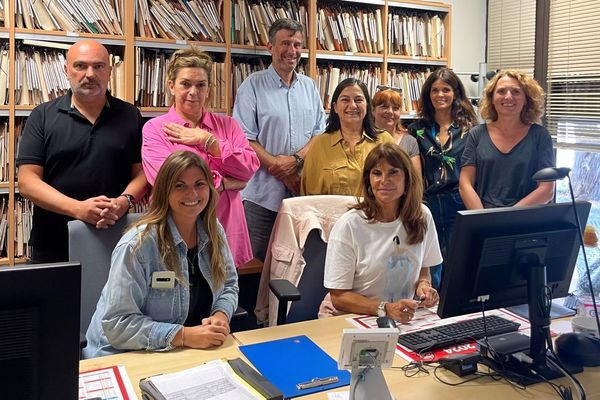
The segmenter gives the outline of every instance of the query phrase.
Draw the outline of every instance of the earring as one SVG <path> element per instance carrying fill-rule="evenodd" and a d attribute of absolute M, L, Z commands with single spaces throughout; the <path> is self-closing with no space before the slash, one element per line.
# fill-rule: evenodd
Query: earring
<path fill-rule="evenodd" d="M 373 193 L 372 188 L 370 185 L 367 189 L 367 193 L 369 196 L 373 196 Z"/>

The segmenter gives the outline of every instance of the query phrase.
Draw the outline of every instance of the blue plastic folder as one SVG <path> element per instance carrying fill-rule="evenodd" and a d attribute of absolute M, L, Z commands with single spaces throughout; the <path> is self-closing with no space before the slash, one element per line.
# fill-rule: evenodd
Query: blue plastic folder
<path fill-rule="evenodd" d="M 263 375 L 284 394 L 284 398 L 288 399 L 339 387 L 349 385 L 350 381 L 350 374 L 344 370 L 338 370 L 337 362 L 306 336 L 302 335 L 244 346 L 240 346 L 240 350 L 256 368 Z M 298 389 L 296 385 L 316 379 L 322 379 L 333 376 L 338 376 L 338 382 L 307 389 Z"/>

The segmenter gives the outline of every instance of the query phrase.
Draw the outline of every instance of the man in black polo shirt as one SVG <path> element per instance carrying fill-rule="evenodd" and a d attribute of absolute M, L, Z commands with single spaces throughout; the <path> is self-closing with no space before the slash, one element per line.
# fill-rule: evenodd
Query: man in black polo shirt
<path fill-rule="evenodd" d="M 30 242 L 33 248 L 32 262 L 52 262 L 68 260 L 68 240 L 67 221 L 74 219 L 79 219 L 102 229 L 112 225 L 126 213 L 132 203 L 143 195 L 147 184 L 141 165 L 142 118 L 139 109 L 112 96 L 106 91 L 111 71 L 108 52 L 104 46 L 92 40 L 83 40 L 71 46 L 67 53 L 65 72 L 71 86 L 70 93 L 35 108 L 27 120 L 20 143 L 19 153 L 17 159 L 19 192 L 34 203 L 33 227 Z"/>

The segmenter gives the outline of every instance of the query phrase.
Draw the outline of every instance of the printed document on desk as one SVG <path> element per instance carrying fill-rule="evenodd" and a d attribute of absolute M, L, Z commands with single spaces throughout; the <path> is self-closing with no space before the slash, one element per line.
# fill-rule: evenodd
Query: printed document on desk
<path fill-rule="evenodd" d="M 227 400 L 233 399 L 240 400 L 265 399 L 240 380 L 226 361 L 218 360 L 213 360 L 202 365 L 179 372 L 149 377 L 140 381 L 140 389 L 146 398 L 156 400 Z"/>
<path fill-rule="evenodd" d="M 339 387 L 349 385 L 350 381 L 350 374 L 344 370 L 338 370 L 337 362 L 306 336 L 302 335 L 255 344 L 240 346 L 242 352 L 260 373 L 281 391 L 286 399 L 292 398 Z M 328 381 L 328 378 L 337 378 L 337 382 L 301 389 L 297 385 L 303 383 L 314 382 L 319 380 Z"/>
<path fill-rule="evenodd" d="M 133 400 L 137 398 L 130 380 L 124 366 L 120 365 L 88 371 L 79 373 L 79 389 L 78 400 L 97 399 L 95 398 L 117 400 Z"/>
<path fill-rule="evenodd" d="M 430 308 L 418 308 L 411 323 L 397 323 L 401 335 L 407 333 L 475 318 L 482 317 L 480 312 L 465 315 L 442 319 L 437 315 L 437 307 Z M 396 347 L 396 354 L 408 361 L 437 361 L 438 359 L 452 355 L 473 353 L 477 350 L 475 341 L 472 341 L 450 347 L 427 352 L 420 356 L 419 354 L 404 347 L 399 344 Z M 529 321 L 504 309 L 486 310 L 486 316 L 496 315 L 521 324 L 518 332 L 528 335 L 530 326 Z M 358 327 L 365 328 L 377 328 L 376 316 L 363 315 L 347 318 L 347 321 Z"/>

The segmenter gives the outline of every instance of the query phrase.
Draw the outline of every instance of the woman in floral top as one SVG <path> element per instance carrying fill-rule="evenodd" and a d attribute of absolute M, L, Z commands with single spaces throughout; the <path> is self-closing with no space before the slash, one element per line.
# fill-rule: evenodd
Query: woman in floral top
<path fill-rule="evenodd" d="M 417 140 L 422 158 L 425 202 L 432 212 L 443 257 L 447 259 L 450 235 L 456 212 L 465 208 L 458 190 L 460 170 L 460 160 L 465 144 L 467 131 L 478 122 L 474 110 L 466 96 L 463 84 L 450 69 L 441 68 L 431 73 L 422 88 L 418 115 L 420 119 L 409 126 L 409 131 Z M 442 265 L 430 269 L 433 287 L 440 288 Z"/>

